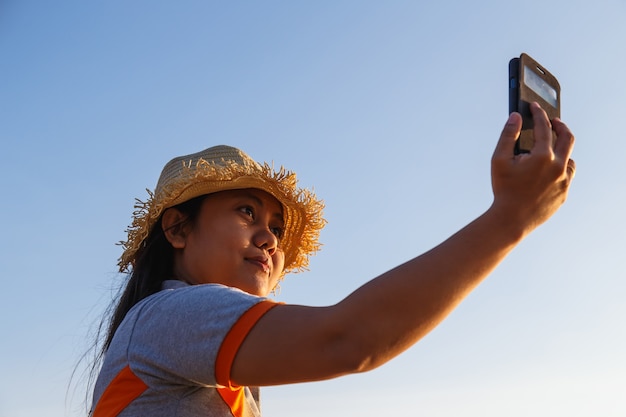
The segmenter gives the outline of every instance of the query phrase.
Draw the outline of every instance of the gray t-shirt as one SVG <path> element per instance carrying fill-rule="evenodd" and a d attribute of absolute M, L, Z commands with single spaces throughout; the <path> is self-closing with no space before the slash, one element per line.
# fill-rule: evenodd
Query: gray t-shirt
<path fill-rule="evenodd" d="M 188 285 L 180 281 L 166 281 L 161 291 L 143 300 L 131 309 L 117 330 L 105 357 L 95 388 L 93 417 L 116 416 L 124 417 L 135 416 L 169 417 L 214 416 L 257 417 L 261 415 L 258 404 L 258 388 L 232 387 L 230 380 L 230 367 L 242 341 L 260 317 L 277 303 L 219 284 Z"/>

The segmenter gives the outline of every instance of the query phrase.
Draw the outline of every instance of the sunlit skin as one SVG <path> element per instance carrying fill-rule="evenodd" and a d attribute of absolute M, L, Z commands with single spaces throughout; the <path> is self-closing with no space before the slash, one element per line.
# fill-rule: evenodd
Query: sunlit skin
<path fill-rule="evenodd" d="M 283 233 L 284 223 L 281 204 L 271 195 L 261 190 L 253 189 L 229 190 L 208 195 L 203 202 L 195 224 L 189 224 L 182 228 L 170 227 L 185 218 L 177 209 L 169 209 L 164 214 L 162 223 L 168 239 L 175 249 L 174 273 L 176 278 L 191 284 L 217 283 L 240 289 L 254 295 L 266 296 L 274 289 L 282 274 L 284 266 L 284 254 L 280 247 L 280 238 Z"/>

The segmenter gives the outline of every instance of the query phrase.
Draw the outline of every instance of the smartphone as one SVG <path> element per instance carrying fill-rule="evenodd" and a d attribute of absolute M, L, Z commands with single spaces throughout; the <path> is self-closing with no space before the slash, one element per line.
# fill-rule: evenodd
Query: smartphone
<path fill-rule="evenodd" d="M 534 101 L 538 102 L 548 115 L 550 120 L 556 117 L 560 117 L 560 97 L 561 91 L 559 82 L 549 71 L 526 53 L 522 53 L 519 57 L 512 58 L 509 62 L 509 113 L 516 112 L 521 114 L 523 121 L 521 133 L 515 147 L 515 154 L 526 153 L 530 152 L 534 144 L 533 129 L 533 121 L 529 106 Z"/>

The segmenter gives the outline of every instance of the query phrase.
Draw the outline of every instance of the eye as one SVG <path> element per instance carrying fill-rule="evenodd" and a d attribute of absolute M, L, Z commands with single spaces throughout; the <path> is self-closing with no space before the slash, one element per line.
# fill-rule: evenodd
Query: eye
<path fill-rule="evenodd" d="M 284 234 L 284 228 L 282 227 L 270 227 L 270 231 L 276 236 L 279 241 L 283 238 Z"/>
<path fill-rule="evenodd" d="M 254 221 L 255 215 L 254 209 L 250 206 L 243 206 L 239 208 L 239 211 L 246 215 L 247 216 Z"/>

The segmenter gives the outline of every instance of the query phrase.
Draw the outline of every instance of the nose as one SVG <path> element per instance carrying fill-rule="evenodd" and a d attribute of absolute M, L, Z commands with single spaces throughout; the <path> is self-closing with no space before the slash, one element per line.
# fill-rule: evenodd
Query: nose
<path fill-rule="evenodd" d="M 261 227 L 255 234 L 253 240 L 254 245 L 267 251 L 270 256 L 274 254 L 278 247 L 278 239 L 276 235 L 267 227 Z"/>

